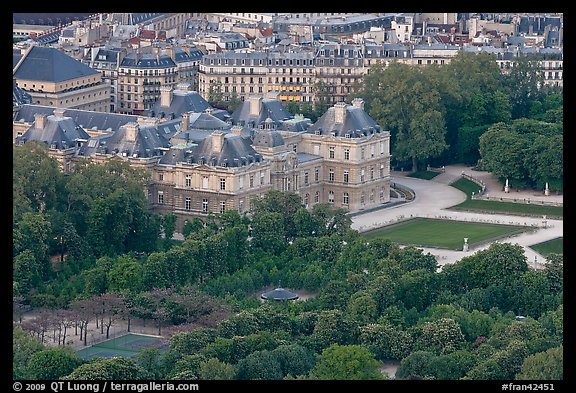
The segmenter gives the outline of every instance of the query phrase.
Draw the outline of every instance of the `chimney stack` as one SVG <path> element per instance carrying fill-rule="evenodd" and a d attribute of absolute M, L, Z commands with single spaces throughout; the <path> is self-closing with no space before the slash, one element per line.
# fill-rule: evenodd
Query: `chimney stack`
<path fill-rule="evenodd" d="M 160 88 L 160 106 L 163 107 L 169 107 L 171 103 L 173 94 L 172 88 L 170 87 L 165 86 Z"/>
<path fill-rule="evenodd" d="M 260 105 L 262 98 L 258 96 L 251 96 L 249 98 L 250 112 L 249 110 L 250 116 L 258 116 L 260 112 Z"/>
<path fill-rule="evenodd" d="M 125 125 L 126 132 L 125 135 L 126 137 L 126 141 L 131 142 L 135 142 L 137 133 L 139 130 L 139 126 L 138 124 L 134 122 L 130 122 Z"/>
<path fill-rule="evenodd" d="M 335 123 L 338 124 L 343 124 L 344 122 L 345 115 L 346 109 L 346 103 L 344 102 L 339 102 L 334 105 L 335 117 Z"/>
<path fill-rule="evenodd" d="M 36 113 L 34 117 L 35 119 L 35 128 L 40 129 L 46 128 L 45 127 L 47 114 Z"/>
<path fill-rule="evenodd" d="M 218 153 L 220 153 L 223 147 L 225 134 L 223 132 L 219 131 L 215 131 L 211 134 L 212 138 L 212 147 L 213 152 Z"/>
<path fill-rule="evenodd" d="M 354 100 L 353 98 L 352 104 L 354 107 L 358 107 L 362 109 L 364 109 L 364 100 L 361 98 L 355 98 Z"/>
<path fill-rule="evenodd" d="M 188 130 L 190 125 L 190 113 L 188 112 L 184 112 L 182 115 L 182 117 L 180 125 L 180 130 L 183 131 Z"/>

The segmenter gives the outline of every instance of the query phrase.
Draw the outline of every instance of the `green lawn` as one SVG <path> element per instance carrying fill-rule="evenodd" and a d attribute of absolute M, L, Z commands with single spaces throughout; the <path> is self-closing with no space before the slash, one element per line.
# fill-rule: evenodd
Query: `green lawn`
<path fill-rule="evenodd" d="M 462 178 L 450 185 L 464 192 L 467 196 L 467 200 L 460 204 L 451 207 L 449 210 L 474 211 L 489 213 L 493 213 L 526 216 L 537 216 L 541 217 L 545 215 L 549 218 L 563 218 L 563 206 L 550 206 L 538 204 L 537 202 L 527 203 L 519 203 L 493 200 L 471 200 L 470 196 L 473 190 L 476 194 L 480 189 L 478 185 L 468 179 Z"/>
<path fill-rule="evenodd" d="M 361 233 L 366 239 L 382 238 L 386 238 L 398 244 L 425 247 L 461 250 L 464 242 L 464 237 L 468 237 L 468 243 L 471 247 L 488 241 L 492 241 L 515 234 L 532 229 L 521 226 L 517 226 L 456 221 L 421 218 L 416 218 L 404 222 Z"/>
<path fill-rule="evenodd" d="M 559 254 L 563 254 L 563 236 L 555 239 L 529 246 L 534 250 L 544 256 L 554 253 Z"/>
<path fill-rule="evenodd" d="M 409 177 L 418 178 L 426 180 L 430 180 L 439 175 L 441 173 L 439 172 L 433 171 L 429 171 L 423 170 L 425 171 L 419 171 L 413 172 L 406 177 Z"/>

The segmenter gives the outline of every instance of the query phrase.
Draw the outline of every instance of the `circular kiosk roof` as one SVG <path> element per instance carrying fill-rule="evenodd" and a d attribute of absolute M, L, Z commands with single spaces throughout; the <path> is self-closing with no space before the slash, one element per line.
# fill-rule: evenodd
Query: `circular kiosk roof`
<path fill-rule="evenodd" d="M 262 299 L 271 300 L 276 300 L 280 301 L 285 300 L 293 300 L 298 299 L 298 295 L 292 292 L 282 288 L 277 288 L 273 290 L 268 292 L 263 293 L 261 296 Z"/>

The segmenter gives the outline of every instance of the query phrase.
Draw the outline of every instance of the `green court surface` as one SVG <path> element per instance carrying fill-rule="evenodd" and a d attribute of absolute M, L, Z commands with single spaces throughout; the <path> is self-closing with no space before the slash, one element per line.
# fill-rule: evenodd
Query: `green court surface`
<path fill-rule="evenodd" d="M 80 357 L 86 360 L 94 357 L 105 358 L 110 358 L 119 356 L 126 357 L 136 357 L 140 351 L 145 348 L 152 347 L 157 348 L 161 351 L 165 351 L 168 345 L 166 340 L 156 337 L 129 333 L 123 336 L 108 340 L 80 350 L 77 352 Z"/>

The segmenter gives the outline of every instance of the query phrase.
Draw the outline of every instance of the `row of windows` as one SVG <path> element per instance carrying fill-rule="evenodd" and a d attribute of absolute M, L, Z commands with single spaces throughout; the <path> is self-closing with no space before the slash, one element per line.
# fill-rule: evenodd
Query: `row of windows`
<path fill-rule="evenodd" d="M 339 155 L 338 159 L 342 158 L 345 160 L 350 160 L 350 148 L 345 147 L 341 149 L 343 153 L 341 157 Z M 336 159 L 336 146 L 329 146 L 329 150 L 328 159 Z M 375 157 L 376 148 L 375 144 L 369 145 L 370 156 L 371 158 Z M 366 146 L 360 147 L 360 159 L 366 159 Z M 315 155 L 320 155 L 320 144 L 314 144 L 313 149 Z M 385 143 L 380 141 L 380 155 L 385 155 Z"/>
<path fill-rule="evenodd" d="M 209 189 L 209 176 L 202 176 L 202 189 Z M 192 175 L 185 175 L 185 187 L 189 189 L 192 185 Z M 219 178 L 219 190 L 226 190 L 226 178 Z M 265 172 L 261 170 L 259 178 L 259 184 L 264 186 L 265 180 Z M 252 173 L 249 177 L 249 188 L 254 188 L 254 176 Z M 239 189 L 244 189 L 244 176 L 241 176 L 238 178 L 239 182 Z M 158 177 L 159 181 L 164 181 L 164 174 L 160 173 Z"/>
<path fill-rule="evenodd" d="M 202 198 L 202 206 L 201 211 L 204 213 L 208 213 L 210 204 L 208 198 Z M 192 210 L 192 197 L 186 197 L 184 201 L 184 209 L 188 211 Z M 163 191 L 158 191 L 158 197 L 157 202 L 160 206 L 164 204 L 164 195 Z M 219 212 L 223 214 L 226 210 L 226 201 L 219 201 Z"/>
<path fill-rule="evenodd" d="M 341 201 L 343 205 L 348 205 L 352 202 L 348 192 L 343 192 Z M 328 203 L 333 204 L 335 203 L 335 192 L 329 189 L 328 194 Z M 306 193 L 303 199 L 303 203 L 307 208 L 310 203 L 310 194 Z M 360 204 L 363 206 L 366 202 L 366 193 L 362 192 L 360 196 Z M 369 195 L 369 202 L 374 204 L 375 200 L 375 193 L 373 189 Z M 314 203 L 320 203 L 320 192 L 316 191 L 314 195 Z M 379 194 L 380 201 L 384 200 L 385 193 L 384 188 L 381 188 Z"/>
<path fill-rule="evenodd" d="M 148 69 L 143 70 L 139 69 L 131 70 L 133 69 L 128 69 L 120 68 L 119 73 L 121 74 L 130 75 L 135 74 L 133 75 L 146 76 L 153 76 L 173 74 L 177 72 L 177 68 L 165 68 L 160 70 L 158 69 L 153 69 L 148 70 Z"/>

